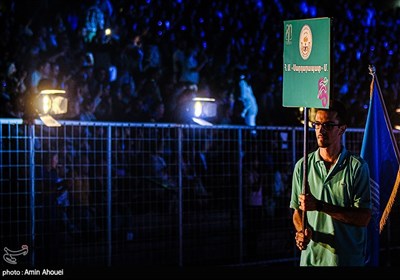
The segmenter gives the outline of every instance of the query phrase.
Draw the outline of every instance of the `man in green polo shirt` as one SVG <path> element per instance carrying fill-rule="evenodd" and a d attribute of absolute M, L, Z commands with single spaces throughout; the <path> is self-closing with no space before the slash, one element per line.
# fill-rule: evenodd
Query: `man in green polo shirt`
<path fill-rule="evenodd" d="M 290 204 L 290 208 L 294 209 L 293 216 L 293 223 L 296 230 L 295 238 L 297 247 L 301 250 L 300 266 L 364 266 L 367 242 L 367 226 L 371 217 L 371 203 L 368 165 L 363 159 L 345 149 L 341 141 L 347 127 L 347 113 L 344 105 L 338 101 L 332 101 L 329 109 L 317 109 L 313 125 L 319 149 L 308 154 L 307 168 L 308 172 L 308 190 L 307 194 L 302 194 L 303 174 L 303 164 L 304 158 L 300 159 L 295 165 L 292 182 L 292 192 Z M 304 222 L 302 216 L 304 210 L 306 214 Z M 306 222 L 304 228 L 302 223 Z"/>

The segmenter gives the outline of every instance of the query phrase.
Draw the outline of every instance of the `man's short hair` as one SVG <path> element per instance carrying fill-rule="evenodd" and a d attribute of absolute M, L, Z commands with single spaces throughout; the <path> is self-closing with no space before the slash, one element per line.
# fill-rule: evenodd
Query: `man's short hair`
<path fill-rule="evenodd" d="M 318 112 L 318 110 L 333 111 L 337 113 L 337 118 L 340 124 L 347 124 L 348 120 L 348 115 L 347 110 L 345 106 L 341 101 L 337 100 L 332 100 L 331 99 L 329 108 L 325 109 L 317 109 Z"/>

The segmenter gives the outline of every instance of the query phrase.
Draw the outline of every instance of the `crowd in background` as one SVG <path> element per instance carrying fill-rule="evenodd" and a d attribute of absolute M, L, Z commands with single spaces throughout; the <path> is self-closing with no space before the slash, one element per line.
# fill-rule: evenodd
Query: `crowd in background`
<path fill-rule="evenodd" d="M 238 105 L 242 95 L 238 91 L 240 79 L 245 78 L 254 97 L 256 109 L 250 125 L 299 125 L 299 109 L 282 107 L 283 20 L 319 17 L 332 17 L 334 39 L 331 93 L 348 106 L 352 114 L 350 127 L 364 127 L 367 113 L 371 77 L 368 70 L 370 64 L 375 65 L 380 84 L 392 122 L 396 121 L 395 109 L 398 105 L 399 73 L 399 9 L 373 0 L 352 2 L 344 1 L 289 1 L 273 0 L 269 1 L 251 0 L 232 1 L 174 0 L 165 1 L 159 0 L 126 1 L 122 0 L 52 1 L 5 0 L 0 3 L 0 52 L 1 103 L 0 118 L 26 118 L 33 98 L 44 88 L 64 88 L 69 101 L 69 110 L 61 119 L 96 121 L 190 123 L 189 104 L 193 97 L 213 97 L 218 105 L 218 114 L 212 121 L 218 124 L 247 124 L 244 110 Z"/>

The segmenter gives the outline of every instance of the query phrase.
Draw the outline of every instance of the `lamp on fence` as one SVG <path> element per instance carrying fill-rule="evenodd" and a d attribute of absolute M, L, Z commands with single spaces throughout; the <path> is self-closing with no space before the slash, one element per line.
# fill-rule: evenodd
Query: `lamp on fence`
<path fill-rule="evenodd" d="M 53 127 L 58 127 L 62 125 L 52 117 L 55 115 L 58 115 L 67 113 L 68 105 L 68 99 L 62 95 L 64 95 L 66 90 L 51 89 L 45 89 L 40 91 L 39 95 L 35 103 L 36 110 L 40 118 L 46 126 Z"/>
<path fill-rule="evenodd" d="M 62 125 L 59 122 L 55 120 L 53 116 L 59 115 L 67 113 L 68 107 L 68 99 L 64 96 L 67 91 L 60 89 L 55 89 L 51 80 L 47 79 L 41 79 L 37 86 L 37 92 L 32 92 L 26 96 L 26 104 L 24 114 L 22 117 L 25 124 L 33 124 L 35 118 L 39 117 L 46 126 L 51 127 L 58 127 Z"/>
<path fill-rule="evenodd" d="M 212 125 L 212 123 L 208 121 L 216 117 L 217 115 L 217 105 L 214 98 L 198 97 L 194 97 L 192 100 L 192 115 L 193 113 L 192 120 L 196 123 L 202 125 Z"/>

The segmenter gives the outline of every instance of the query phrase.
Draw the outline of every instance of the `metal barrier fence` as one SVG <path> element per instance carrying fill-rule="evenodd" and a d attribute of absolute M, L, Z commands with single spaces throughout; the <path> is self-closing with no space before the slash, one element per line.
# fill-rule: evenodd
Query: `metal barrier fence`
<path fill-rule="evenodd" d="M 294 235 L 289 206 L 291 174 L 294 164 L 303 154 L 303 127 L 293 127 L 200 126 L 167 124 L 105 123 L 63 121 L 61 127 L 49 128 L 38 123 L 27 126 L 17 119 L 1 119 L 0 134 L 1 148 L 0 175 L 1 248 L 20 252 L 14 256 L 3 254 L 3 263 L 15 263 L 37 267 L 60 264 L 64 265 L 135 266 L 157 265 L 179 267 L 204 265 L 211 266 L 238 266 L 254 264 L 269 266 L 298 266 L 298 252 L 294 244 Z M 399 228 L 393 221 L 397 221 L 398 207 L 396 202 L 388 224 L 382 235 L 382 264 L 393 264 L 398 244 Z M 347 148 L 356 152 L 360 152 L 363 133 L 362 129 L 348 129 L 344 137 Z M 314 134 L 310 131 L 309 149 L 315 148 Z M 250 200 L 256 203 L 262 201 L 262 207 L 249 205 Z"/>

